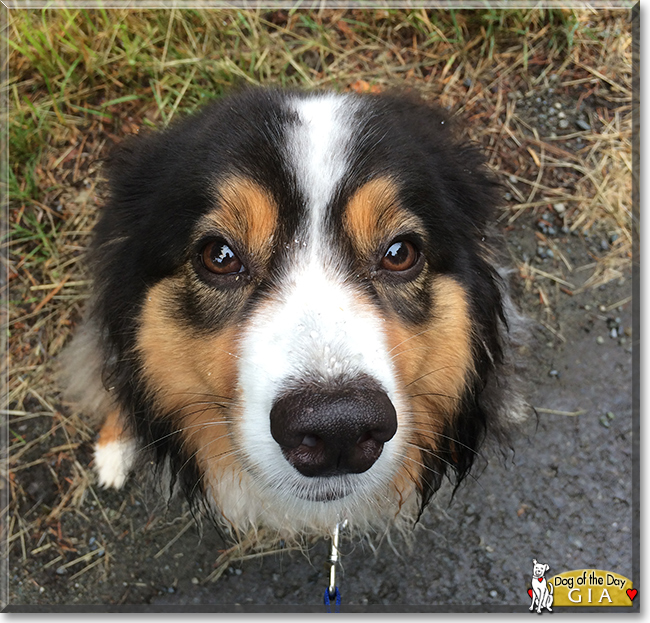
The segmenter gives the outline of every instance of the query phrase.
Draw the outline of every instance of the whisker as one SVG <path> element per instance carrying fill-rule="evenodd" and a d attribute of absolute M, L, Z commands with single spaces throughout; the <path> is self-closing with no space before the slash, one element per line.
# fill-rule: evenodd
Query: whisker
<path fill-rule="evenodd" d="M 138 451 L 143 451 L 152 447 L 158 442 L 191 429 L 196 428 L 200 428 L 203 430 L 208 428 L 220 426 L 226 424 L 226 422 L 216 422 L 208 422 L 188 425 L 173 431 L 165 435 L 158 437 L 151 442 L 141 447 Z M 204 410 L 200 412 L 204 412 Z"/>
<path fill-rule="evenodd" d="M 428 433 L 422 429 L 413 428 L 409 429 L 418 432 L 418 435 L 424 438 L 433 441 L 433 437 L 428 435 L 435 435 L 442 438 L 447 439 L 460 446 L 468 450 L 477 456 L 481 456 L 479 452 L 467 445 L 461 442 L 454 438 L 435 431 L 429 431 Z"/>
<path fill-rule="evenodd" d="M 231 397 L 223 396 L 209 392 L 176 392 L 167 395 L 171 397 L 187 395 L 192 396 L 202 396 L 214 398 L 231 402 L 235 402 L 235 399 Z"/>
<path fill-rule="evenodd" d="M 459 401 L 461 401 L 462 397 L 441 393 L 431 392 L 423 392 L 425 393 L 413 394 L 409 394 L 409 397 L 412 398 L 428 396 L 432 396 L 443 397 Z"/>
<path fill-rule="evenodd" d="M 398 357 L 406 353 L 416 350 L 432 350 L 434 349 L 430 346 L 415 346 L 417 347 L 410 348 L 399 352 L 395 354 L 390 357 L 390 360 L 393 361 Z"/>
<path fill-rule="evenodd" d="M 462 369 L 462 366 L 447 365 L 449 366 L 445 366 L 438 368 L 437 368 L 421 376 L 404 386 L 404 388 L 408 387 L 413 384 L 434 373 L 439 372 L 443 370 L 453 368 L 457 368 Z"/>
<path fill-rule="evenodd" d="M 418 445 L 414 443 L 407 441 L 406 444 L 432 456 L 436 459 L 445 464 L 452 469 L 457 469 L 454 465 L 444 459 L 439 455 L 432 450 Z M 478 479 L 470 472 L 466 474 L 471 478 L 478 483 Z"/>
<path fill-rule="evenodd" d="M 388 354 L 392 353 L 394 350 L 403 344 L 407 342 L 428 332 L 435 330 L 435 326 L 431 328 L 427 329 L 413 335 L 403 340 L 396 345 L 391 349 L 388 352 Z"/>

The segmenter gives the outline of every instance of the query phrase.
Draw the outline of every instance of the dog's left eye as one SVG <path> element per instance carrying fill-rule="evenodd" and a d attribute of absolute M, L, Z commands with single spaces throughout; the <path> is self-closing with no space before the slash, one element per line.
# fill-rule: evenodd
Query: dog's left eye
<path fill-rule="evenodd" d="M 240 273 L 244 271 L 244 265 L 229 245 L 223 240 L 215 240 L 206 244 L 203 248 L 200 254 L 201 263 L 209 272 L 219 275 L 231 275 Z"/>
<path fill-rule="evenodd" d="M 386 252 L 380 263 L 381 267 L 392 272 L 402 272 L 407 270 L 415 265 L 419 258 L 419 254 L 414 245 L 406 240 L 399 240 L 392 243 Z"/>

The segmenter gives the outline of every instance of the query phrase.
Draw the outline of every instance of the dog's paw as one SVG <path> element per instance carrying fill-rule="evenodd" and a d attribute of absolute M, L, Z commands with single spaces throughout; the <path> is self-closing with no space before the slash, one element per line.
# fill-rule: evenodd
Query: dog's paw
<path fill-rule="evenodd" d="M 119 490 L 124 484 L 134 464 L 136 455 L 136 444 L 134 440 L 129 438 L 110 441 L 106 443 L 97 443 L 95 446 L 95 468 L 98 475 L 98 483 L 105 488 L 112 487 Z"/>

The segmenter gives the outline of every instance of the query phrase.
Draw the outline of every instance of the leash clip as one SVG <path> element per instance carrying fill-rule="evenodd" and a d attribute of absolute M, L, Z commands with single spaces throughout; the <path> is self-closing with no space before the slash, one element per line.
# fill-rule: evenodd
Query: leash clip
<path fill-rule="evenodd" d="M 325 604 L 329 609 L 330 599 L 336 599 L 337 612 L 340 605 L 340 593 L 336 583 L 336 571 L 340 558 L 340 552 L 339 547 L 340 535 L 343 529 L 347 526 L 348 520 L 346 519 L 342 522 L 338 522 L 335 527 L 332 536 L 330 555 L 329 559 L 330 567 L 330 578 L 329 585 L 325 593 Z"/>

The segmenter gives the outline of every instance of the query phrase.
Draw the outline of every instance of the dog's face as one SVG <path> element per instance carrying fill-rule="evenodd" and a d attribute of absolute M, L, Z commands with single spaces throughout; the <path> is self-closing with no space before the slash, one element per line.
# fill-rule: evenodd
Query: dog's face
<path fill-rule="evenodd" d="M 533 579 L 543 578 L 546 571 L 550 568 L 547 564 L 539 563 L 535 560 L 533 560 L 533 576 L 532 574 Z"/>
<path fill-rule="evenodd" d="M 201 493 L 224 523 L 241 529 L 262 524 L 289 531 L 327 531 L 344 518 L 363 529 L 395 516 L 404 506 L 415 511 L 428 500 L 448 469 L 463 477 L 489 427 L 498 428 L 509 408 L 505 380 L 498 384 L 505 342 L 502 294 L 487 252 L 487 228 L 495 203 L 495 186 L 474 150 L 459 145 L 444 114 L 417 101 L 388 97 L 253 91 L 224 100 L 167 131 L 128 141 L 109 161 L 110 199 L 96 230 L 93 259 L 97 287 L 91 317 L 100 328 L 105 382 L 142 447 L 152 448 L 190 495 Z"/>

